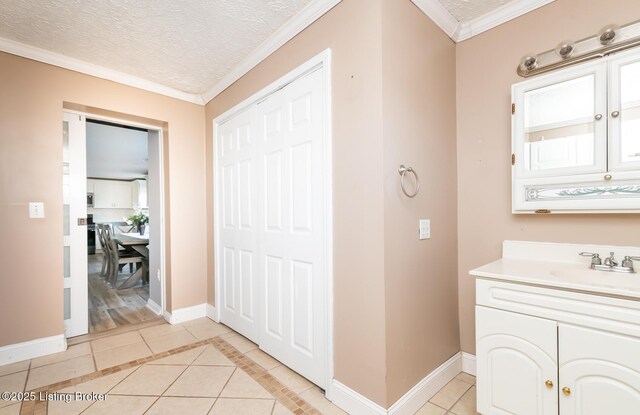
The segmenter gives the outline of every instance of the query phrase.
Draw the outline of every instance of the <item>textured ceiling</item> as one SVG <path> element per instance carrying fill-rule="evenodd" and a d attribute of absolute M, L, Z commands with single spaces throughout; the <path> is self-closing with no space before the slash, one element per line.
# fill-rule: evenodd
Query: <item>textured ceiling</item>
<path fill-rule="evenodd" d="M 501 6 L 514 1 L 520 1 L 518 0 L 439 0 L 440 2 L 458 22 L 465 22 L 488 13 Z"/>
<path fill-rule="evenodd" d="M 288 20 L 303 9 L 312 0 L 46 0 L 0 0 L 0 36 L 12 40 L 61 54 L 132 75 L 189 93 L 202 94 L 229 72 Z"/>

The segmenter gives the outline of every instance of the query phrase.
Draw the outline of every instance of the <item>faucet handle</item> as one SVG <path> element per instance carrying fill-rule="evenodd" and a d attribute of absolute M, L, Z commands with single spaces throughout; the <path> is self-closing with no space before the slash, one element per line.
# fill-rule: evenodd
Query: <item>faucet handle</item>
<path fill-rule="evenodd" d="M 579 255 L 582 256 L 588 256 L 592 258 L 591 264 L 594 265 L 601 265 L 602 263 L 602 261 L 598 253 L 580 252 Z"/>
<path fill-rule="evenodd" d="M 622 262 L 622 267 L 630 268 L 633 269 L 633 261 L 640 261 L 640 257 L 634 256 L 625 256 L 623 261 Z"/>
<path fill-rule="evenodd" d="M 614 252 L 610 252 L 610 256 L 609 257 L 605 259 L 604 264 L 607 266 L 613 267 L 618 266 L 618 262 L 616 261 L 614 256 Z"/>

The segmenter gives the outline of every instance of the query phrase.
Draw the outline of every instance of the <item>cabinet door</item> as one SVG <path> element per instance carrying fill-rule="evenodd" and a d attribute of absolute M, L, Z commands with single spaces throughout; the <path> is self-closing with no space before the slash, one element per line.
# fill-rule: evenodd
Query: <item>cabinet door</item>
<path fill-rule="evenodd" d="M 110 181 L 102 180 L 96 180 L 94 183 L 94 208 L 112 208 L 112 189 Z"/>
<path fill-rule="evenodd" d="M 606 63 L 600 62 L 570 69 L 514 85 L 513 92 L 515 111 L 513 118 L 513 151 L 515 155 L 515 178 L 537 178 L 592 173 L 605 172 L 607 148 L 606 140 L 607 128 L 606 105 Z"/>
<path fill-rule="evenodd" d="M 640 339 L 623 335 L 569 325 L 559 324 L 559 362 L 560 412 L 564 415 L 600 415 L 604 414 L 627 415 L 640 415 Z"/>
<path fill-rule="evenodd" d="M 632 51 L 611 60 L 609 64 L 609 146 L 610 150 L 609 163 L 611 171 L 632 170 L 640 169 L 640 54 L 636 51 Z"/>
<path fill-rule="evenodd" d="M 111 182 L 112 190 L 112 207 L 122 209 L 132 209 L 132 191 L 130 182 L 124 182 L 114 181 Z"/>
<path fill-rule="evenodd" d="M 508 414 L 527 415 L 558 415 L 557 363 L 557 322 L 481 306 L 476 306 L 477 360 L 477 411 L 484 415 L 504 415 Z"/>

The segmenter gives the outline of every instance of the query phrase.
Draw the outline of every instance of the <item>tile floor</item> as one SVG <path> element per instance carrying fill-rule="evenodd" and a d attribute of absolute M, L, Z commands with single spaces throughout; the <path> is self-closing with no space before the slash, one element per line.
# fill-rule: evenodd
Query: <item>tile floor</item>
<path fill-rule="evenodd" d="M 326 399 L 320 389 L 279 362 L 258 349 L 256 345 L 225 326 L 205 318 L 177 325 L 162 324 L 100 338 L 71 346 L 65 352 L 0 367 L 0 391 L 43 391 L 70 394 L 77 392 L 108 394 L 105 401 L 56 401 L 24 403 L 0 400 L 0 415 L 37 414 L 92 415 L 127 414 L 254 415 L 283 415 L 299 413 L 336 415 L 345 413 Z M 462 372 L 434 396 L 416 415 L 464 415 L 475 414 L 475 378 Z"/>

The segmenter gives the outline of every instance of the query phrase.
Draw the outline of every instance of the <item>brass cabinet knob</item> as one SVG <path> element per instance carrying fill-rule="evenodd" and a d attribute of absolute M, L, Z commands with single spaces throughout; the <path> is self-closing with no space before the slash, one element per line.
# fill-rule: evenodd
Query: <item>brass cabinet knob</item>
<path fill-rule="evenodd" d="M 568 387 L 563 387 L 562 390 L 563 394 L 567 396 L 569 396 L 571 393 L 571 389 Z"/>
<path fill-rule="evenodd" d="M 611 115 L 613 118 L 617 118 L 620 114 L 620 112 L 618 111 L 613 111 L 611 114 Z"/>
<path fill-rule="evenodd" d="M 553 388 L 553 382 L 550 380 L 546 380 L 545 383 L 546 387 L 549 388 Z"/>
<path fill-rule="evenodd" d="M 607 173 L 604 177 L 605 181 L 606 179 L 607 181 L 612 179 L 612 175 L 608 174 Z"/>
<path fill-rule="evenodd" d="M 595 116 L 595 120 L 599 120 L 598 121 L 602 119 L 603 115 L 602 117 L 602 114 L 596 114 Z"/>

